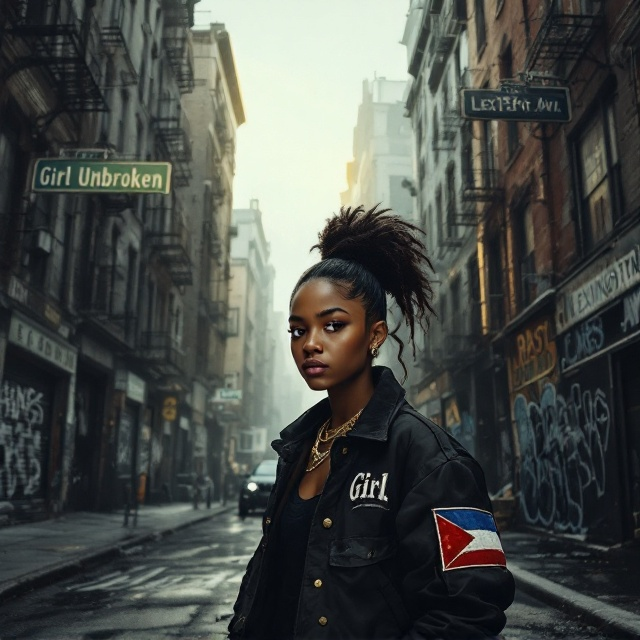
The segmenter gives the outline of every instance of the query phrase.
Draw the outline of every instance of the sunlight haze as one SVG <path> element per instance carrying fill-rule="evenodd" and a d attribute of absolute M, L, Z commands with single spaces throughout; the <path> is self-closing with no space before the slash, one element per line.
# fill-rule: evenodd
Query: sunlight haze
<path fill-rule="evenodd" d="M 196 5 L 195 27 L 223 22 L 230 35 L 247 121 L 237 132 L 236 175 L 234 185 L 234 208 L 247 208 L 252 197 L 259 200 L 266 237 L 271 246 L 271 261 L 276 270 L 274 305 L 277 310 L 287 311 L 290 292 L 300 273 L 318 259 L 318 253 L 308 254 L 326 218 L 339 209 L 339 195 L 346 187 L 346 163 L 352 159 L 352 136 L 362 95 L 362 81 L 376 76 L 399 80 L 407 79 L 405 48 L 401 43 L 408 3 L 401 0 L 268 0 L 203 0 Z"/>

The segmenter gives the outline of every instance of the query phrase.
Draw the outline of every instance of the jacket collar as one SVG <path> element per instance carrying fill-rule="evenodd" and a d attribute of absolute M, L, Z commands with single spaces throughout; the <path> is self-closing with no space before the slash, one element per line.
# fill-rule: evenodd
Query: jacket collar
<path fill-rule="evenodd" d="M 386 441 L 390 424 L 403 402 L 405 391 L 395 378 L 394 374 L 389 368 L 382 366 L 374 366 L 373 371 L 375 391 L 352 430 L 348 432 L 347 437 L 355 437 L 377 441 Z M 316 432 L 317 428 L 329 417 L 331 410 L 328 398 L 324 398 L 284 429 L 280 434 L 281 438 L 273 442 L 272 446 L 283 458 L 288 459 L 288 452 L 294 453 L 297 449 L 299 444 Z"/>

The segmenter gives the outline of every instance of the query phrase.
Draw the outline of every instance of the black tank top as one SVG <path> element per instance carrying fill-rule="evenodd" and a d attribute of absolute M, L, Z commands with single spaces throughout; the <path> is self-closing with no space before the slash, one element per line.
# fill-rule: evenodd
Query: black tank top
<path fill-rule="evenodd" d="M 293 634 L 299 598 L 301 590 L 308 540 L 313 516 L 321 495 L 305 500 L 299 496 L 298 487 L 295 486 L 281 513 L 277 529 L 275 559 L 272 587 L 276 593 L 271 624 L 271 637 L 275 640 L 286 640 L 293 638 Z"/>

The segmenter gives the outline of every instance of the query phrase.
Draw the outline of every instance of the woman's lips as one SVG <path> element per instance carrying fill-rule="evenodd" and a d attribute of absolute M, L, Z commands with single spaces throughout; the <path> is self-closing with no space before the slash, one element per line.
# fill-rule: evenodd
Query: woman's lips
<path fill-rule="evenodd" d="M 313 377 L 315 376 L 322 375 L 328 367 L 320 361 L 311 360 L 303 363 L 302 368 L 305 375 Z"/>
<path fill-rule="evenodd" d="M 312 366 L 304 367 L 304 371 L 305 375 L 312 376 L 317 376 L 323 374 L 324 372 L 327 368 L 326 366 L 314 366 L 316 365 Z"/>

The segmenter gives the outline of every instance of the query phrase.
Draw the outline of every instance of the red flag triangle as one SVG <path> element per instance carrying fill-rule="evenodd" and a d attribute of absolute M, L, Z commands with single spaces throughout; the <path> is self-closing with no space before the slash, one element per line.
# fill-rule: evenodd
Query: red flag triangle
<path fill-rule="evenodd" d="M 439 535 L 444 568 L 446 569 L 475 538 L 466 531 L 438 514 L 436 514 L 436 519 Z"/>

